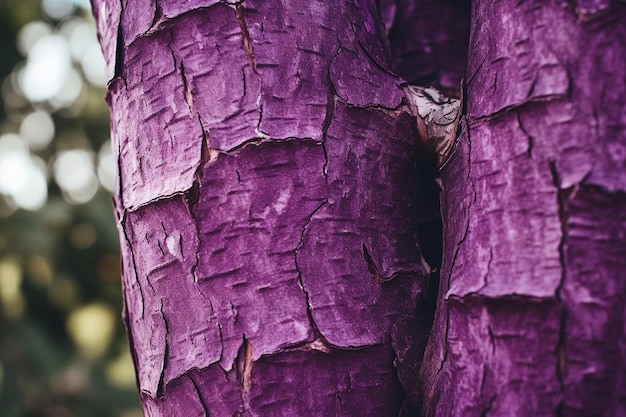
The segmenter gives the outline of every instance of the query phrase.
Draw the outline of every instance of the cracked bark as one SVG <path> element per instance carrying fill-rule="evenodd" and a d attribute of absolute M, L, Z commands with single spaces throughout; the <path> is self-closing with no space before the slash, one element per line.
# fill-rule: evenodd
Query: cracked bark
<path fill-rule="evenodd" d="M 375 0 L 300 3 L 284 0 L 230 2 L 151 0 L 132 1 L 93 0 L 110 82 L 107 100 L 112 112 L 112 140 L 120 177 L 115 203 L 123 257 L 124 313 L 146 416 L 210 415 L 215 416 L 394 416 L 625 415 L 623 283 L 618 278 L 625 265 L 626 207 L 624 65 L 625 7 L 609 0 L 473 2 L 471 23 L 468 1 Z M 460 137 L 448 159 L 431 154 L 426 167 L 415 153 L 424 151 L 416 138 L 434 134 L 412 118 L 402 79 L 437 87 L 454 97 L 464 72 L 466 81 Z M 436 165 L 442 165 L 443 263 L 436 237 L 440 225 Z M 426 267 L 416 243 L 418 234 L 431 268 Z M 438 296 L 434 319 L 428 306 Z M 472 30 L 469 55 L 464 47 Z M 425 354 L 422 348 L 433 324 Z"/>
<path fill-rule="evenodd" d="M 422 319 L 415 310 L 428 272 L 417 246 L 413 208 L 415 192 L 415 126 L 412 117 L 402 109 L 402 80 L 391 73 L 384 29 L 374 2 L 347 0 L 330 5 L 320 1 L 300 10 L 284 0 L 242 3 L 146 1 L 117 3 L 112 0 L 93 3 L 107 60 L 116 60 L 107 98 L 112 114 L 112 136 L 118 160 L 120 183 L 115 200 L 123 242 L 125 313 L 144 411 L 149 416 L 196 415 L 349 415 L 394 416 L 418 405 L 415 370 L 426 336 L 415 331 Z M 120 22 L 117 34 L 106 22 Z M 371 280 L 371 264 L 381 279 Z"/>
<path fill-rule="evenodd" d="M 624 206 L 626 183 L 622 150 L 626 144 L 626 102 L 620 93 L 625 85 L 625 64 L 626 44 L 613 40 L 626 33 L 626 8 L 617 2 L 503 1 L 495 2 L 473 1 L 472 30 L 466 79 L 465 127 L 454 156 L 442 171 L 442 213 L 444 220 L 444 250 L 441 286 L 435 321 L 420 373 L 425 390 L 424 416 L 603 416 L 626 415 L 626 388 L 622 377 L 626 368 L 624 325 L 623 295 L 626 288 L 622 278 L 625 258 L 615 259 L 617 252 L 623 252 L 626 229 Z M 592 19 L 582 10 L 597 10 Z"/>

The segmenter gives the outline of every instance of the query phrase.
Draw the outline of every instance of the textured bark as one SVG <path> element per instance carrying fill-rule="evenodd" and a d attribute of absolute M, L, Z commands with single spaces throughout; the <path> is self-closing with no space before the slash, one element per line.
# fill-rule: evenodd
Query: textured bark
<path fill-rule="evenodd" d="M 387 38 L 375 1 L 298 2 L 275 0 L 246 0 L 244 4 L 204 1 L 102 1 L 93 4 L 110 78 L 107 99 L 111 109 L 113 145 L 119 168 L 119 184 L 115 201 L 121 239 L 126 320 L 142 401 L 147 416 L 296 416 L 398 416 L 401 406 L 406 414 L 418 401 L 415 372 L 426 338 L 417 308 L 427 270 L 417 247 L 414 214 L 416 129 L 413 117 L 403 109 L 402 80 L 391 73 Z"/>
<path fill-rule="evenodd" d="M 370 416 L 422 415 L 433 416 L 626 416 L 626 313 L 624 307 L 626 256 L 626 98 L 626 8 L 611 0 L 474 1 L 468 54 L 469 2 L 416 0 L 268 1 L 247 0 L 240 4 L 212 1 L 93 1 L 107 65 L 113 142 L 119 163 L 119 187 L 115 200 L 121 238 L 125 312 L 142 401 L 147 415 Z M 411 81 L 454 91 L 465 71 L 464 117 L 456 151 L 441 172 L 444 245 L 438 303 L 428 345 L 419 369 L 428 313 L 420 302 L 429 273 L 415 244 L 417 221 L 423 232 L 437 229 L 437 187 L 415 181 L 426 176 L 414 152 L 419 130 L 403 98 L 403 81 L 395 73 Z M 431 283 L 439 279 L 439 245 L 423 249 L 432 266 Z"/>
<path fill-rule="evenodd" d="M 488 1 L 474 1 L 466 87 L 466 116 L 458 149 L 443 173 L 442 208 L 445 226 L 441 294 L 432 333 L 421 370 L 425 391 L 424 415 L 442 416 L 626 416 L 626 313 L 624 309 L 626 249 L 626 96 L 626 8 L 613 1 Z"/>

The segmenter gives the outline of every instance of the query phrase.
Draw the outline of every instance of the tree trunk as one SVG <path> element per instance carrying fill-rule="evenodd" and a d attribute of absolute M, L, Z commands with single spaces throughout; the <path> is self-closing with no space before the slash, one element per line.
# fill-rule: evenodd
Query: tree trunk
<path fill-rule="evenodd" d="M 467 1 L 375 0 L 201 2 L 92 0 L 107 64 L 114 150 L 119 162 L 119 183 L 115 203 L 121 239 L 126 322 L 143 405 L 147 416 L 459 416 L 626 415 L 626 351 L 623 271 L 626 267 L 626 98 L 626 8 L 608 0 L 473 1 L 469 53 L 465 50 L 470 16 Z M 403 80 L 434 85 L 454 95 L 466 62 L 464 117 L 456 151 L 442 170 L 443 264 L 433 327 L 424 353 L 429 323 L 427 286 L 438 281 L 441 259 L 437 236 L 438 190 L 423 179 L 432 175 L 416 153 L 417 128 L 402 92 Z M 433 268 L 431 273 L 416 245 L 419 221 L 425 256 Z"/>
<path fill-rule="evenodd" d="M 119 164 L 119 185 L 115 201 L 121 239 L 126 320 L 143 406 L 148 416 L 253 416 L 395 416 L 418 405 L 417 368 L 427 335 L 416 307 L 429 272 L 417 248 L 414 209 L 416 175 L 414 119 L 403 109 L 402 80 L 391 73 L 385 31 L 374 1 L 301 2 L 247 1 L 242 5 L 208 2 L 94 1 L 94 8 L 111 79 L 108 96 L 112 119 L 112 141 Z"/>
<path fill-rule="evenodd" d="M 477 1 L 473 2 L 471 39 L 466 84 L 466 117 L 457 152 L 442 173 L 442 213 L 445 223 L 442 280 L 435 322 L 421 371 L 425 394 L 424 416 L 626 416 L 626 339 L 625 335 L 626 199 L 626 7 L 607 1 Z"/>

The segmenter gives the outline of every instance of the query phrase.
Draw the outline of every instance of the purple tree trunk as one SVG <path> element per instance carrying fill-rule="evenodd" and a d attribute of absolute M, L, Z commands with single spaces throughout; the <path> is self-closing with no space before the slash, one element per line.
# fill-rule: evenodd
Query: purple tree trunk
<path fill-rule="evenodd" d="M 112 116 L 112 140 L 119 163 L 119 185 L 115 201 L 121 239 L 126 320 L 144 410 L 148 416 L 299 416 L 397 416 L 401 409 L 408 415 L 418 402 L 417 367 L 427 338 L 416 309 L 428 273 L 417 246 L 414 201 L 416 177 L 414 120 L 402 107 L 402 79 L 392 74 L 384 26 L 374 1 L 246 1 L 244 5 L 218 2 L 130 1 L 121 4 L 112 0 L 93 2 L 110 78 L 107 98 Z"/>
<path fill-rule="evenodd" d="M 467 1 L 432 2 L 424 0 L 246 1 L 92 0 L 110 80 L 107 98 L 111 111 L 112 141 L 118 162 L 119 186 L 114 200 L 121 240 L 126 322 L 146 416 L 403 416 L 626 415 L 626 351 L 623 271 L 626 267 L 626 99 L 622 96 L 626 83 L 626 7 L 607 1 L 474 1 L 470 17 Z M 417 246 L 417 225 L 439 224 L 437 190 L 416 180 L 425 173 L 416 147 L 417 127 L 401 88 L 405 80 L 435 85 L 454 95 L 467 62 L 464 116 L 457 150 L 442 171 L 443 262 L 436 313 L 430 337 L 426 293 L 439 276 L 436 235 L 419 239 L 435 247 L 431 273 Z"/>
<path fill-rule="evenodd" d="M 472 27 L 466 83 L 466 115 L 457 153 L 442 172 L 442 214 L 444 221 L 444 250 L 439 302 L 433 329 L 420 372 L 424 388 L 424 416 L 626 416 L 626 405 L 626 127 L 626 6 L 607 1 L 479 1 L 473 2 Z"/>

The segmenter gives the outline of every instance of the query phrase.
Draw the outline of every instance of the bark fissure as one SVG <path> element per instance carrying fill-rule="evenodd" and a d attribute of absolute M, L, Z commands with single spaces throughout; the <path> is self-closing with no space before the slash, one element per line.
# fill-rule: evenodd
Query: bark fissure
<path fill-rule="evenodd" d="M 161 9 L 161 17 L 155 22 L 153 22 L 147 30 L 138 34 L 131 39 L 127 39 L 124 44 L 124 39 L 121 39 L 122 44 L 126 49 L 130 49 L 137 42 L 141 39 L 156 35 L 163 31 L 169 30 L 177 21 L 193 15 L 207 13 L 212 9 L 225 4 L 221 2 L 217 2 L 206 6 L 195 7 L 192 9 L 176 15 L 170 16 L 163 15 L 162 6 L 158 5 Z M 156 6 L 155 8 L 155 16 L 157 13 Z"/>
<path fill-rule="evenodd" d="M 468 149 L 466 166 L 468 167 L 465 180 L 470 184 L 470 188 L 472 193 L 467 205 L 466 211 L 466 222 L 463 233 L 459 241 L 455 243 L 454 253 L 448 271 L 445 290 L 449 291 L 452 277 L 456 263 L 461 247 L 466 240 L 470 232 L 472 208 L 477 199 L 477 194 L 472 171 L 472 152 L 471 129 L 467 116 L 463 116 L 460 122 L 464 125 L 466 132 Z M 450 313 L 448 307 L 444 310 L 446 315 L 445 324 L 446 322 L 443 340 L 443 357 L 439 367 L 435 374 L 435 380 L 442 371 L 448 359 L 449 349 Z M 462 299 L 458 299 L 456 296 L 451 297 L 447 294 L 443 294 L 443 301 L 449 305 L 454 301 L 462 302 Z M 446 267 L 443 263 L 442 270 Z M 449 220 L 443 219 L 444 222 Z"/>
<path fill-rule="evenodd" d="M 155 27 L 162 22 L 165 18 L 162 7 L 159 1 L 158 0 L 154 0 L 155 8 L 153 19 L 151 24 L 144 34 L 148 33 L 149 32 Z"/>
<path fill-rule="evenodd" d="M 246 57 L 254 73 L 258 75 L 256 64 L 254 58 L 252 47 L 252 43 L 247 25 L 244 14 L 244 8 L 241 4 L 237 4 L 234 8 L 239 25 L 241 29 L 242 37 L 242 46 Z"/>
<path fill-rule="evenodd" d="M 189 109 L 190 117 L 193 117 L 194 112 L 193 97 L 191 89 L 187 78 L 185 72 L 184 66 L 182 62 L 180 64 L 180 71 L 183 83 L 183 91 L 184 99 Z M 198 113 L 196 117 L 201 117 Z"/>
<path fill-rule="evenodd" d="M 479 293 L 488 286 L 488 279 L 491 272 L 491 269 L 494 256 L 493 255 L 493 248 L 489 248 L 489 258 L 488 258 L 486 271 L 482 278 L 483 282 L 482 286 L 475 292 Z"/>
<path fill-rule="evenodd" d="M 206 417 L 210 417 L 210 413 L 208 405 L 203 395 L 202 394 L 202 390 L 198 383 L 195 379 L 191 374 L 187 375 L 186 376 L 192 384 L 194 390 L 198 398 L 200 404 L 204 412 L 205 416 Z"/>
<path fill-rule="evenodd" d="M 490 397 L 488 404 L 487 405 L 483 410 L 480 415 L 480 417 L 487 417 L 493 406 L 498 395 L 494 394 Z"/>
<path fill-rule="evenodd" d="M 236 367 L 237 377 L 239 384 L 240 408 L 238 415 L 240 417 L 253 417 L 256 415 L 251 411 L 249 394 L 251 386 L 252 358 L 252 346 L 244 334 L 243 340 L 236 359 Z"/>
<path fill-rule="evenodd" d="M 127 219 L 127 211 L 123 209 L 123 216 L 120 222 L 120 227 L 122 231 L 125 242 L 130 252 L 131 262 L 136 280 L 137 288 L 139 289 L 141 304 L 141 318 L 144 318 L 145 303 L 145 299 L 142 286 L 139 281 L 139 275 L 137 270 L 136 261 L 135 255 L 133 247 L 132 242 L 129 237 L 126 225 Z"/>
<path fill-rule="evenodd" d="M 164 349 L 164 353 L 163 362 L 160 370 L 160 374 L 157 387 L 157 397 L 162 396 L 165 390 L 165 373 L 168 365 L 169 359 L 169 351 L 170 347 L 167 339 L 167 335 L 170 334 L 170 327 L 163 309 L 163 300 L 161 297 L 160 301 L 159 312 L 164 324 L 165 336 L 166 334 Z M 150 286 L 149 279 L 147 281 Z M 181 375 L 177 376 L 180 377 Z"/>
<path fill-rule="evenodd" d="M 555 348 L 556 364 L 555 374 L 560 387 L 561 397 L 556 412 L 559 417 L 563 415 L 565 385 L 564 381 L 566 368 L 566 340 L 567 318 L 567 309 L 562 297 L 562 290 L 565 284 L 567 272 L 566 266 L 567 262 L 565 253 L 568 235 L 569 199 L 571 194 L 575 188 L 571 187 L 567 189 L 561 188 L 561 180 L 555 162 L 551 161 L 549 164 L 553 183 L 556 189 L 559 221 L 561 226 L 561 237 L 558 247 L 561 270 L 561 277 L 555 292 L 556 301 L 561 305 L 561 313 L 559 323 L 559 331 L 557 343 Z"/>
<path fill-rule="evenodd" d="M 330 127 L 335 109 L 335 102 L 337 94 L 330 80 L 330 63 L 328 68 L 326 74 L 328 78 L 328 82 L 330 87 L 326 107 L 326 114 L 322 126 L 322 138 L 321 142 L 324 155 L 324 163 L 322 168 L 322 172 L 325 178 L 326 184 L 328 187 L 328 176 L 327 167 L 329 162 L 326 144 L 328 131 Z"/>
<path fill-rule="evenodd" d="M 309 216 L 307 221 L 303 227 L 300 235 L 300 239 L 294 251 L 294 264 L 297 271 L 299 285 L 305 297 L 308 319 L 312 328 L 313 328 L 316 339 L 321 339 L 326 345 L 330 345 L 321 333 L 313 317 L 312 307 L 310 299 L 310 295 L 305 286 L 302 272 L 298 260 L 298 254 L 304 243 L 304 237 L 308 227 L 312 221 L 314 216 L 326 205 L 328 204 L 328 200 L 324 200 L 321 204 L 320 203 Z"/>
<path fill-rule="evenodd" d="M 460 240 L 455 243 L 455 249 L 453 257 L 450 264 L 450 267 L 447 278 L 447 284 L 446 289 L 450 289 L 451 278 L 454 272 L 456 261 L 462 245 L 465 241 L 470 231 L 472 205 L 477 201 L 477 193 L 472 172 L 472 156 L 471 128 L 467 119 L 464 119 L 464 123 L 466 127 L 467 135 L 468 152 L 467 159 L 467 165 L 468 169 L 467 171 L 466 180 L 469 184 L 472 192 L 470 200 L 468 202 L 466 210 L 466 222 L 463 234 Z M 448 219 L 442 219 L 445 221 Z"/>
<path fill-rule="evenodd" d="M 528 141 L 527 155 L 529 159 L 533 159 L 533 152 L 535 139 L 527 130 L 523 124 L 521 116 L 521 112 L 517 111 L 519 112 L 516 112 L 517 116 L 517 122 L 520 129 L 526 136 Z"/>
<path fill-rule="evenodd" d="M 115 50 L 115 56 L 114 71 L 113 78 L 122 77 L 124 69 L 124 64 L 125 48 L 123 34 L 124 30 L 123 19 L 125 6 L 124 5 L 124 1 L 120 0 L 120 16 L 117 29 L 117 34 Z"/>
<path fill-rule="evenodd" d="M 389 67 L 381 65 L 378 60 L 374 58 L 370 52 L 369 48 L 366 48 L 362 43 L 355 27 L 354 21 L 352 20 L 351 15 L 348 15 L 348 20 L 350 23 L 350 28 L 353 34 L 357 44 L 361 51 L 365 56 L 380 72 L 385 73 L 395 78 L 398 76 L 391 71 L 390 71 Z M 378 105 L 367 106 L 366 107 L 378 107 L 386 109 L 386 107 Z M 400 83 L 401 79 L 398 79 L 398 83 Z M 391 110 L 394 108 L 389 108 L 387 109 Z"/>
<path fill-rule="evenodd" d="M 380 273 L 365 244 L 363 244 L 362 249 L 368 272 L 373 276 L 374 280 L 377 284 L 381 284 L 382 282 L 381 274 Z"/>

